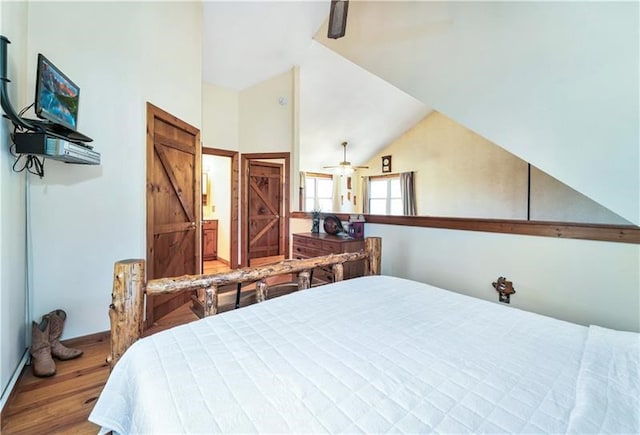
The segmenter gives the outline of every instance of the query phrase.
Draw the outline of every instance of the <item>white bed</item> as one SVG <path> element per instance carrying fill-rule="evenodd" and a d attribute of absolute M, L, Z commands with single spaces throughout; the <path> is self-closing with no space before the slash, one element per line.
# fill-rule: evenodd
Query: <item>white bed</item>
<path fill-rule="evenodd" d="M 89 419 L 105 429 L 120 433 L 384 433 L 470 433 L 487 432 L 536 433 L 636 433 L 640 431 L 638 369 L 639 335 L 581 326 L 457 294 L 420 283 L 386 276 L 370 276 L 305 290 L 259 304 L 207 318 L 157 334 L 136 342 L 117 363 Z"/>

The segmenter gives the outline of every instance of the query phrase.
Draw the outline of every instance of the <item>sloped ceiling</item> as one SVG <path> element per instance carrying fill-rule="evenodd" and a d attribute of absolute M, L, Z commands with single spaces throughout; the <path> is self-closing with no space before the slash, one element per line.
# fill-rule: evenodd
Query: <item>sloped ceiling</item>
<path fill-rule="evenodd" d="M 203 80 L 208 83 L 239 91 L 286 71 L 294 65 L 298 64 L 308 49 L 315 34 L 327 17 L 330 1 L 317 1 L 209 1 L 203 3 Z"/>
<path fill-rule="evenodd" d="M 557 2 L 350 2 L 347 36 L 338 40 L 328 40 L 322 30 L 315 36 L 318 41 L 357 64 L 532 164 L 635 224 L 640 223 L 639 76 L 639 4 L 635 2 Z"/>
<path fill-rule="evenodd" d="M 316 1 L 284 1 L 231 2 L 217 1 L 203 3 L 203 80 L 208 83 L 239 91 L 289 70 L 296 64 L 300 69 L 300 153 L 302 157 L 299 168 L 309 171 L 320 171 L 324 165 L 334 165 L 342 160 L 341 141 L 349 141 L 348 158 L 353 164 L 362 164 L 416 123 L 432 110 L 425 104 L 314 41 L 313 37 L 319 28 L 326 27 L 330 0 Z"/>
<path fill-rule="evenodd" d="M 309 171 L 320 171 L 324 165 L 337 165 L 343 158 L 342 141 L 348 141 L 347 159 L 355 165 L 363 164 L 426 116 L 432 110 L 423 103 L 314 41 L 300 67 L 300 168 Z"/>

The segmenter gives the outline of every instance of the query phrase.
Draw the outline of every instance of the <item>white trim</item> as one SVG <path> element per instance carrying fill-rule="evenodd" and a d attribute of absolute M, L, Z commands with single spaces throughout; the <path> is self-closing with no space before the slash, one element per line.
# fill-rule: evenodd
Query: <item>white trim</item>
<path fill-rule="evenodd" d="M 2 411 L 14 387 L 17 382 L 20 375 L 23 369 L 27 364 L 29 356 L 29 349 L 25 349 L 23 355 L 10 380 L 2 394 L 0 398 L 0 412 Z"/>

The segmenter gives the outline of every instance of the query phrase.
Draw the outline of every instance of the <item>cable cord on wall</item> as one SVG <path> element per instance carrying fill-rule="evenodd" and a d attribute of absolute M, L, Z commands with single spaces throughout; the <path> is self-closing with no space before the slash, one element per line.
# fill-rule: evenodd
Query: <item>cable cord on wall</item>
<path fill-rule="evenodd" d="M 32 174 L 37 175 L 41 178 L 45 177 L 44 176 L 44 159 L 40 160 L 41 159 L 34 155 L 18 155 L 12 167 L 15 172 L 21 172 L 26 171 Z M 22 160 L 21 166 L 19 165 Z"/>
<path fill-rule="evenodd" d="M 28 174 L 25 174 L 25 260 L 25 285 L 26 289 L 25 308 L 26 325 L 25 332 L 25 344 L 28 349 L 31 345 L 31 326 L 34 319 L 33 312 L 33 305 L 32 270 L 33 259 L 31 254 L 32 250 L 32 236 L 30 227 L 31 219 L 30 194 L 30 178 Z"/>

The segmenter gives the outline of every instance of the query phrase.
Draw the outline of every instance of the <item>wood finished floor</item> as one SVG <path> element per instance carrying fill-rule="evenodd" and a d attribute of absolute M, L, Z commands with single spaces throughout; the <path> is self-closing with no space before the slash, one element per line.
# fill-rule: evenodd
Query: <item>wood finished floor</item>
<path fill-rule="evenodd" d="M 105 332 L 85 337 L 64 341 L 67 346 L 81 349 L 85 352 L 80 358 L 68 361 L 56 361 L 57 374 L 49 378 L 39 378 L 34 376 L 30 366 L 25 367 L 0 417 L 0 434 L 97 434 L 99 427 L 91 423 L 87 419 L 107 379 L 109 372 L 105 359 L 110 350 L 109 333 Z M 171 327 L 197 320 L 190 308 L 190 304 L 185 304 L 157 321 L 144 334 L 150 335 Z M 235 291 L 231 290 L 221 294 L 219 298 L 220 312 L 233 310 L 235 302 Z M 248 286 L 242 290 L 241 307 L 255 303 L 254 286 Z M 205 262 L 205 273 L 215 273 L 229 269 L 223 262 Z M 284 288 L 269 294 L 269 298 L 276 297 L 287 293 L 292 290 Z M 291 278 L 285 277 L 274 281 L 280 283 Z"/>

